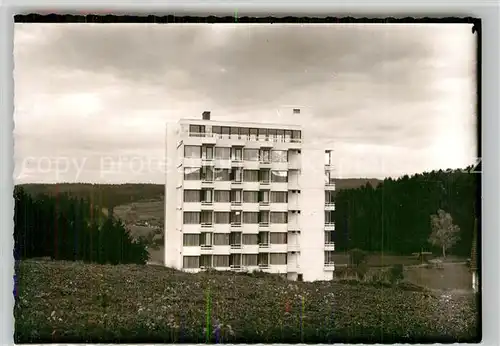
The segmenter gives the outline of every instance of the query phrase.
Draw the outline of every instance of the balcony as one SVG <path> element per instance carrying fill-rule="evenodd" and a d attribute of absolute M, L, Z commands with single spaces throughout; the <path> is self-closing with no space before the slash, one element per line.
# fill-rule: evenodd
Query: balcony
<path fill-rule="evenodd" d="M 211 210 L 213 207 L 213 202 L 211 201 L 202 201 L 201 204 L 201 210 Z"/>
<path fill-rule="evenodd" d="M 259 182 L 260 186 L 260 188 L 263 188 L 270 189 L 270 181 L 268 180 L 263 180 Z"/>
<path fill-rule="evenodd" d="M 269 201 L 261 201 L 260 203 L 259 201 L 259 206 L 261 210 L 268 210 L 270 209 L 270 205 Z"/>
<path fill-rule="evenodd" d="M 231 188 L 241 188 L 243 183 L 241 180 L 239 181 L 232 180 L 231 183 Z"/>
<path fill-rule="evenodd" d="M 268 243 L 260 243 L 258 244 L 260 249 L 265 249 L 270 247 L 270 244 Z"/>
<path fill-rule="evenodd" d="M 324 248 L 325 246 L 325 251 L 334 251 L 335 249 L 335 243 L 333 242 L 327 242 L 326 244 L 325 242 Z"/>
<path fill-rule="evenodd" d="M 236 271 L 240 271 L 242 270 L 242 266 L 240 265 L 230 265 L 230 269 Z"/>
<path fill-rule="evenodd" d="M 259 269 L 269 269 L 270 266 L 268 265 L 270 264 L 262 263 L 258 265 Z"/>
<path fill-rule="evenodd" d="M 215 164 L 215 162 L 213 158 L 202 158 L 202 165 L 205 166 L 213 167 Z"/>
<path fill-rule="evenodd" d="M 243 159 L 233 159 L 231 162 L 231 166 L 234 167 L 244 167 L 244 163 Z"/>
<path fill-rule="evenodd" d="M 206 229 L 213 229 L 214 226 L 213 223 L 208 223 L 209 222 L 205 223 L 201 223 L 201 228 Z"/>
<path fill-rule="evenodd" d="M 335 229 L 335 223 L 333 222 L 328 222 L 330 223 L 325 223 L 325 231 L 334 231 Z"/>
<path fill-rule="evenodd" d="M 335 270 L 335 266 L 334 262 L 328 262 L 324 264 L 324 269 L 327 271 L 333 271 Z"/>
<path fill-rule="evenodd" d="M 325 182 L 325 190 L 335 191 L 334 190 L 336 189 L 336 185 L 334 181 L 327 181 L 329 182 Z"/>
<path fill-rule="evenodd" d="M 241 249 L 242 245 L 241 243 L 237 244 L 231 244 L 230 247 L 232 249 Z"/>
<path fill-rule="evenodd" d="M 260 168 L 269 168 L 269 170 L 272 166 L 272 164 L 271 160 L 261 160 L 259 161 L 260 165 Z"/>
<path fill-rule="evenodd" d="M 242 202 L 238 202 L 235 201 L 231 202 L 231 206 L 230 209 L 233 210 L 242 210 Z"/>
<path fill-rule="evenodd" d="M 230 228 L 240 228 L 242 227 L 242 223 L 240 222 L 231 222 L 230 226 L 232 227 Z"/>
<path fill-rule="evenodd" d="M 334 211 L 335 209 L 335 203 L 333 202 L 326 202 L 325 206 L 325 210 L 330 211 Z"/>
<path fill-rule="evenodd" d="M 278 137 L 262 135 L 252 135 L 230 134 L 219 134 L 208 132 L 192 132 L 186 131 L 181 134 L 183 138 L 187 138 L 191 137 L 198 138 L 207 138 L 224 139 L 239 140 L 247 142 L 259 142 L 292 143 L 302 143 L 302 140 L 300 138 Z"/>
<path fill-rule="evenodd" d="M 259 228 L 267 228 L 265 229 L 269 228 L 269 222 L 259 222 Z"/>
<path fill-rule="evenodd" d="M 214 181 L 212 180 L 205 180 L 207 179 L 201 181 L 202 188 L 203 187 L 213 187 L 214 185 Z"/>
<path fill-rule="evenodd" d="M 201 249 L 201 253 L 205 253 L 210 252 L 213 250 L 213 246 L 211 245 L 201 245 L 200 248 Z"/>

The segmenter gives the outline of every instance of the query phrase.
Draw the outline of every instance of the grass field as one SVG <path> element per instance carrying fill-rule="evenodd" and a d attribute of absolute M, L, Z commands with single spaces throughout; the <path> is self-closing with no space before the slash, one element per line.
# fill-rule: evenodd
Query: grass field
<path fill-rule="evenodd" d="M 290 282 L 275 276 L 254 277 L 242 274 L 220 273 L 187 274 L 159 266 L 121 265 L 117 266 L 31 260 L 20 263 L 18 271 L 19 283 L 19 297 L 15 310 L 15 343 L 40 342 L 68 343 L 77 342 L 142 342 L 166 343 L 181 342 L 198 343 L 206 341 L 207 317 L 209 330 L 215 321 L 231 327 L 224 343 L 248 342 L 323 343 L 364 341 L 369 342 L 462 342 L 478 340 L 477 299 L 473 294 L 455 293 L 446 294 L 407 291 L 396 287 L 379 287 L 331 282 Z M 213 335 L 208 333 L 210 343 L 215 341 Z"/>

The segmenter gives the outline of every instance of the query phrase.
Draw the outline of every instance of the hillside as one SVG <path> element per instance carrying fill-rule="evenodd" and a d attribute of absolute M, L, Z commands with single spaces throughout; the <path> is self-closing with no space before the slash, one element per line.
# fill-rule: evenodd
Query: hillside
<path fill-rule="evenodd" d="M 102 207 L 113 207 L 138 201 L 147 200 L 162 200 L 164 195 L 164 185 L 160 184 L 97 184 L 75 183 L 62 183 L 58 184 L 20 184 L 28 193 L 35 194 L 39 193 L 53 195 L 60 193 L 69 193 L 74 196 L 87 198 L 92 196 L 96 202 L 100 203 Z M 361 179 L 337 179 L 336 184 L 337 190 L 344 189 L 356 188 L 366 184 L 369 181 L 374 187 L 383 181 L 376 179 L 359 178 Z"/>
<path fill-rule="evenodd" d="M 396 288 L 326 282 L 289 282 L 276 276 L 264 275 L 257 277 L 243 274 L 221 273 L 189 274 L 158 266 L 121 265 L 117 266 L 31 260 L 20 263 L 17 273 L 19 298 L 15 308 L 15 343 L 42 342 L 65 343 L 125 342 L 172 343 L 179 342 L 198 343 L 207 341 L 203 328 L 210 328 L 217 321 L 225 326 L 226 343 L 242 342 L 324 343 L 365 341 L 370 343 L 413 342 L 471 342 L 479 338 L 477 326 L 477 302 L 473 295 L 460 293 L 428 293 L 407 291 Z M 213 335 L 209 332 L 210 342 L 215 341 Z"/>

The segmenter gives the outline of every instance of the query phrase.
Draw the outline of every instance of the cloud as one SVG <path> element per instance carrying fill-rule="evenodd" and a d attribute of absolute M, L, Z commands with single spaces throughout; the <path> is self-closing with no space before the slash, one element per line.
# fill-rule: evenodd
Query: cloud
<path fill-rule="evenodd" d="M 234 25 L 50 24 L 16 24 L 14 47 L 16 157 L 62 152 L 74 155 L 163 152 L 165 122 L 184 118 L 197 118 L 203 110 L 212 109 L 214 119 L 244 121 L 257 120 L 271 122 L 302 123 L 311 136 L 327 143 L 334 140 L 338 162 L 344 162 L 354 155 L 382 160 L 389 155 L 396 157 L 385 175 L 398 174 L 402 169 L 409 173 L 440 166 L 444 162 L 457 168 L 475 160 L 475 39 L 468 25 Z M 359 164 L 344 173 L 351 176 L 373 174 Z M 297 105 L 305 110 L 300 118 L 293 118 L 288 105 Z M 403 165 L 401 159 L 423 150 L 427 153 Z M 356 151 L 359 144 L 371 149 L 361 154 Z M 398 148 L 389 154 L 387 147 Z M 152 176 L 145 174 L 143 178 L 149 180 Z"/>

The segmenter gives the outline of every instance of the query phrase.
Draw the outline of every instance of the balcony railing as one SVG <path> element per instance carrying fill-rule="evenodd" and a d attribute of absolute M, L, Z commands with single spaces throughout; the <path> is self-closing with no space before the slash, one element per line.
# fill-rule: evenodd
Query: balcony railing
<path fill-rule="evenodd" d="M 242 247 L 241 243 L 239 244 L 231 244 L 230 247 L 232 249 L 241 249 L 241 245 Z"/>
<path fill-rule="evenodd" d="M 204 245 L 199 246 L 201 247 L 201 250 L 210 250 L 214 247 L 211 245 L 206 244 Z"/>
<path fill-rule="evenodd" d="M 241 225 L 241 222 L 231 222 L 231 227 L 241 227 L 242 223 Z"/>
<path fill-rule="evenodd" d="M 203 222 L 205 223 L 201 223 L 201 227 L 204 228 L 209 228 L 213 227 L 213 223 L 211 222 Z"/>
<path fill-rule="evenodd" d="M 262 263 L 258 265 L 259 269 L 267 269 L 269 268 L 269 264 Z"/>
<path fill-rule="evenodd" d="M 240 201 L 232 201 L 231 204 L 231 206 L 241 206 L 242 204 L 242 202 Z"/>
<path fill-rule="evenodd" d="M 218 139 L 230 139 L 248 141 L 262 141 L 271 142 L 294 143 L 300 143 L 303 141 L 299 138 L 275 137 L 271 137 L 263 135 L 249 135 L 227 134 L 218 134 L 206 132 L 206 133 L 189 132 L 189 137 L 214 137 Z"/>
<path fill-rule="evenodd" d="M 261 201 L 258 203 L 262 206 L 269 206 L 270 202 L 268 201 Z"/>
<path fill-rule="evenodd" d="M 259 243 L 259 248 L 269 248 L 270 244 L 268 243 Z"/>
<path fill-rule="evenodd" d="M 262 185 L 270 185 L 270 180 L 261 180 L 260 183 Z"/>
<path fill-rule="evenodd" d="M 269 227 L 269 222 L 259 222 L 259 226 L 262 227 Z"/>

